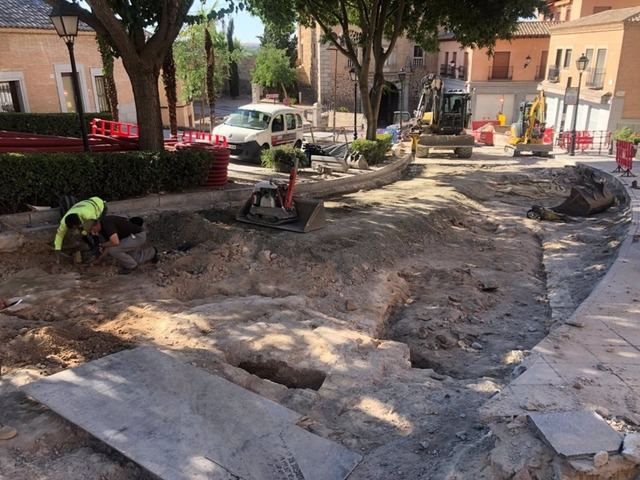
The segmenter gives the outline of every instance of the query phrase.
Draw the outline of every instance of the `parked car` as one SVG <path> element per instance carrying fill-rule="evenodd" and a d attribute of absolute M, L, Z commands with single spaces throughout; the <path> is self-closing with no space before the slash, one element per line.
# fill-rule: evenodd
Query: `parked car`
<path fill-rule="evenodd" d="M 280 104 L 260 104 L 249 104 L 241 107 L 227 117 L 224 122 L 213 129 L 213 133 L 227 137 L 232 159 L 247 161 L 260 162 L 261 151 L 277 146 L 290 144 L 297 148 L 302 147 L 303 137 L 303 119 L 296 109 Z"/>

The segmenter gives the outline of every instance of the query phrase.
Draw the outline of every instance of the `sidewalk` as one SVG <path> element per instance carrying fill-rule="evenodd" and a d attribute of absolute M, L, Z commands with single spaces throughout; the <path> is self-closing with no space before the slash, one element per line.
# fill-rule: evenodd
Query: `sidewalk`
<path fill-rule="evenodd" d="M 584 410 L 596 411 L 606 417 L 617 417 L 640 426 L 640 288 L 640 190 L 630 189 L 631 179 L 616 176 L 625 186 L 630 199 L 632 218 L 627 237 L 620 248 L 617 259 L 605 276 L 565 324 L 553 331 L 533 349 L 532 353 L 525 361 L 526 371 L 480 409 L 485 420 L 492 420 L 525 414 L 534 411 L 548 412 L 553 411 Z M 608 173 L 614 170 L 615 164 L 612 158 L 595 160 L 588 157 L 575 157 L 578 162 Z"/>

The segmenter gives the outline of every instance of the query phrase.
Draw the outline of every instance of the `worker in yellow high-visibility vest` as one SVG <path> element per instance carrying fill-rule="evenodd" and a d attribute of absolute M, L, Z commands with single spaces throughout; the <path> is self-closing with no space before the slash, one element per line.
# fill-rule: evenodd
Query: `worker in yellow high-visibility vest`
<path fill-rule="evenodd" d="M 88 233 L 81 230 L 84 223 L 90 220 L 97 220 L 103 217 L 107 212 L 107 203 L 98 197 L 92 197 L 75 204 L 65 213 L 60 222 L 54 241 L 54 250 L 59 253 L 62 249 L 63 243 L 65 237 L 70 230 L 80 232 L 85 238 Z"/>

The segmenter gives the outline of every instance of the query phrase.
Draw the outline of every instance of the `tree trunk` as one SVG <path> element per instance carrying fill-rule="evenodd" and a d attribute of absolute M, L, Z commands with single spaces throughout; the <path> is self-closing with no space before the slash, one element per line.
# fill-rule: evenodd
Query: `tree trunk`
<path fill-rule="evenodd" d="M 119 121 L 118 100 L 117 89 L 114 77 L 114 56 L 113 49 L 102 35 L 97 35 L 96 38 L 103 65 L 103 72 L 105 87 L 105 93 L 110 112 L 114 121 Z"/>
<path fill-rule="evenodd" d="M 206 69 L 206 93 L 208 101 L 209 109 L 210 126 L 212 131 L 214 126 L 216 97 L 215 86 L 215 52 L 212 40 L 209 32 L 207 28 L 205 28 L 205 49 L 207 66 Z"/>
<path fill-rule="evenodd" d="M 139 135 L 139 142 L 140 150 L 159 151 L 164 149 L 164 142 L 159 93 L 158 87 L 159 73 L 159 69 L 151 67 L 146 67 L 136 62 L 135 64 L 124 64 L 131 81 L 135 102 Z"/>
<path fill-rule="evenodd" d="M 167 102 L 169 118 L 170 131 L 173 138 L 177 137 L 178 130 L 177 119 L 177 93 L 176 70 L 173 54 L 173 49 L 170 48 L 163 63 L 162 70 L 162 76 Z"/>
<path fill-rule="evenodd" d="M 105 76 L 105 88 L 107 99 L 112 116 L 113 120 L 117 122 L 119 121 L 118 98 L 117 89 L 115 81 L 113 75 L 112 71 L 111 74 Z"/>

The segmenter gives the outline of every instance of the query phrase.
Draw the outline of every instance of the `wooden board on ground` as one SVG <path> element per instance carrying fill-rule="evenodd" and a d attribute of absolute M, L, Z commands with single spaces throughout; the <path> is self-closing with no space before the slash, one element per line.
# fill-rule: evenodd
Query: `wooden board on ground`
<path fill-rule="evenodd" d="M 335 443 L 317 436 L 295 425 L 299 414 L 221 378 L 179 361 L 150 347 L 142 347 L 117 353 L 23 386 L 26 393 L 120 452 L 163 480 L 281 480 L 343 480 L 361 460 L 360 456 Z"/>

